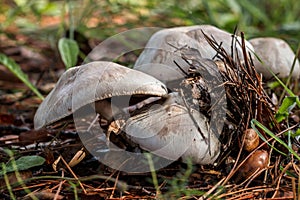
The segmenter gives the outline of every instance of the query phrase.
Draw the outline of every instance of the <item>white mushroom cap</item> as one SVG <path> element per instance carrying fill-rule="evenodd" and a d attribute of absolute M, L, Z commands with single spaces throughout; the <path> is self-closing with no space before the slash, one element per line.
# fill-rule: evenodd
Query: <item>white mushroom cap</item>
<path fill-rule="evenodd" d="M 178 67 L 174 63 L 174 61 L 178 62 L 180 66 L 185 70 L 190 66 L 182 60 L 179 48 L 186 47 L 193 48 L 198 50 L 202 58 L 213 59 L 217 53 L 208 43 L 202 31 L 208 36 L 213 38 L 230 56 L 233 49 L 233 57 L 235 60 L 237 55 L 240 59 L 243 58 L 241 43 L 241 38 L 238 36 L 234 36 L 227 32 L 210 25 L 197 25 L 195 26 L 178 27 L 174 28 L 164 29 L 155 33 L 148 42 L 144 50 L 139 57 L 134 65 L 134 69 L 144 72 L 153 76 L 160 80 L 165 84 L 170 81 L 182 78 L 182 73 Z M 249 53 L 253 53 L 253 48 L 251 44 L 246 41 L 246 47 Z"/>
<path fill-rule="evenodd" d="M 276 38 L 268 37 L 264 37 L 260 38 L 255 38 L 248 41 L 253 45 L 256 55 L 260 58 L 262 62 L 260 62 L 257 58 L 253 58 L 255 67 L 258 72 L 263 74 L 264 77 L 269 78 L 273 75 L 269 72 L 268 67 L 274 72 L 272 73 L 278 74 L 278 77 L 282 78 L 286 78 L 289 74 L 295 57 L 294 53 L 290 47 L 284 40 Z M 292 75 L 295 78 L 299 78 L 300 74 L 300 70 L 299 63 L 298 59 L 297 59 Z"/>
<path fill-rule="evenodd" d="M 151 76 L 143 73 L 120 65 L 115 63 L 102 61 L 96 61 L 98 62 L 93 62 L 80 66 L 71 68 L 62 75 L 55 87 L 49 94 L 38 108 L 34 118 L 34 127 L 37 129 L 55 122 L 74 113 L 75 111 L 84 106 L 101 100 L 115 96 L 130 95 L 136 95 L 141 94 L 145 95 L 162 96 L 167 95 L 167 89 L 165 85 Z"/>
<path fill-rule="evenodd" d="M 181 105 L 182 98 L 176 93 L 171 93 L 167 101 L 162 105 L 154 106 L 146 112 L 136 115 L 129 119 L 126 125 L 126 134 L 135 142 L 139 144 L 141 148 L 145 149 L 157 155 L 170 160 L 176 160 L 180 157 L 185 161 L 190 158 L 194 163 L 203 164 L 212 164 L 217 158 L 220 152 L 220 142 L 215 133 L 210 133 L 212 132 L 209 125 L 208 120 L 205 116 L 198 111 L 193 109 L 190 111 L 185 106 Z M 200 130 L 205 138 L 205 140 L 199 131 Z"/>

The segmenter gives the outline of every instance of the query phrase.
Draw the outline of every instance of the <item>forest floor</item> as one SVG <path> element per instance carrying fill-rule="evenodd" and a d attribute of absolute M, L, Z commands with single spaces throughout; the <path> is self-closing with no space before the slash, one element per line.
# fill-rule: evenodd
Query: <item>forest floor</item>
<path fill-rule="evenodd" d="M 147 199 L 205 199 L 209 197 L 213 199 L 256 199 L 263 198 L 284 199 L 294 199 L 299 198 L 300 183 L 299 174 L 299 161 L 293 157 L 285 157 L 277 153 L 272 154 L 268 167 L 257 174 L 246 177 L 242 180 L 238 179 L 239 175 L 231 173 L 239 156 L 238 151 L 232 154 L 238 157 L 227 157 L 226 163 L 222 160 L 222 164 L 205 166 L 185 164 L 178 161 L 153 173 L 131 174 L 112 169 L 104 165 L 87 152 L 85 157 L 79 164 L 72 168 L 67 164 L 77 152 L 81 150 L 83 146 L 77 133 L 72 123 L 64 127 L 53 127 L 49 129 L 34 130 L 33 119 L 36 111 L 42 100 L 37 97 L 18 79 L 2 65 L 0 65 L 0 163 L 6 163 L 28 156 L 40 156 L 46 160 L 42 163 L 24 170 L 13 170 L 8 173 L 4 173 L 3 164 L 0 179 L 0 199 L 9 199 L 13 197 L 19 199 L 31 199 L 33 195 L 40 199 Z M 0 35 L 0 51 L 16 61 L 45 97 L 50 92 L 65 69 L 58 53 L 47 41 L 37 40 L 27 35 L 10 33 L 6 35 Z M 299 109 L 291 115 L 292 126 L 299 124 Z M 295 141 L 294 150 L 299 151 Z M 89 51 L 91 47 L 81 47 Z M 57 166 L 53 168 L 53 163 L 57 161 Z M 89 41 L 89 43 L 95 43 L 98 41 Z"/>

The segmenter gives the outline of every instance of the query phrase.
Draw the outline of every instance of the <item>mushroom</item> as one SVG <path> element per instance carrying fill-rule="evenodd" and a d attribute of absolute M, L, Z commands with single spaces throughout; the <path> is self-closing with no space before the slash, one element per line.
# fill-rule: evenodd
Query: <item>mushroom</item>
<path fill-rule="evenodd" d="M 190 66 L 181 59 L 181 52 L 182 48 L 186 48 L 198 50 L 200 57 L 216 61 L 218 58 L 216 57 L 217 53 L 215 49 L 211 47 L 205 37 L 205 35 L 210 37 L 225 50 L 227 54 L 232 55 L 233 59 L 242 58 L 241 37 L 234 35 L 210 25 L 195 25 L 197 26 L 176 27 L 174 28 L 164 29 L 153 34 L 142 53 L 137 60 L 134 66 L 134 69 L 141 71 L 153 76 L 166 84 L 178 79 L 182 78 L 182 72 L 175 63 L 176 62 L 185 72 Z M 246 41 L 247 54 L 254 52 L 252 45 Z"/>
<path fill-rule="evenodd" d="M 167 89 L 161 82 L 150 76 L 141 72 L 110 62 L 99 61 L 72 68 L 65 72 L 60 78 L 54 89 L 52 90 L 39 107 L 34 118 L 34 125 L 37 130 L 42 127 L 58 121 L 72 114 L 80 108 L 87 105 L 97 103 L 96 106 L 98 112 L 108 115 L 111 111 L 103 111 L 111 104 L 100 101 L 116 96 L 135 95 L 159 96 L 163 96 L 167 95 Z"/>
<path fill-rule="evenodd" d="M 133 70 L 111 62 L 98 61 L 89 63 L 82 66 L 71 68 L 62 75 L 54 89 L 48 95 L 39 107 L 34 118 L 34 124 L 36 129 L 52 124 L 73 114 L 74 120 L 83 116 L 84 111 L 94 106 L 94 112 L 96 112 L 107 121 L 112 122 L 119 120 L 124 121 L 125 125 L 120 129 L 125 132 L 126 136 L 136 143 L 143 149 L 162 157 L 171 160 L 175 160 L 181 157 L 185 160 L 191 158 L 194 163 L 205 164 L 210 164 L 214 162 L 219 153 L 220 143 L 216 135 L 212 133 L 208 123 L 208 119 L 197 110 L 188 108 L 184 102 L 183 97 L 175 93 L 168 94 L 168 90 L 163 83 L 151 76 L 139 71 Z"/>
<path fill-rule="evenodd" d="M 254 57 L 254 65 L 257 71 L 261 73 L 267 78 L 271 78 L 272 76 L 270 69 L 274 73 L 280 78 L 284 78 L 288 77 L 292 68 L 294 59 L 295 59 L 295 54 L 291 48 L 288 43 L 283 40 L 278 38 L 266 37 L 259 38 L 254 38 L 248 41 L 253 45 L 255 51 L 258 58 Z M 300 67 L 298 59 L 296 59 L 295 65 L 292 73 L 292 77 L 298 79 L 300 75 Z"/>
<path fill-rule="evenodd" d="M 194 109 L 188 110 L 183 104 L 181 98 L 178 93 L 171 93 L 166 101 L 162 105 L 154 106 L 145 112 L 134 116 L 129 119 L 126 125 L 126 132 L 134 142 L 138 143 L 143 149 L 149 150 L 159 156 L 173 160 L 177 160 L 181 156 L 184 161 L 191 158 L 193 162 L 203 164 L 210 164 L 214 162 L 219 154 L 220 150 L 219 142 L 217 136 L 211 132 L 207 118 L 198 111 Z"/>

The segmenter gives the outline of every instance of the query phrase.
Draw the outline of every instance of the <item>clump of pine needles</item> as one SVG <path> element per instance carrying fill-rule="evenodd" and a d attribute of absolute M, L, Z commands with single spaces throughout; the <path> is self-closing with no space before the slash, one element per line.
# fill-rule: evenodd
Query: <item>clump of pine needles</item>
<path fill-rule="evenodd" d="M 251 50 L 247 49 L 243 33 L 241 33 L 241 40 L 237 40 L 235 35 L 232 35 L 232 49 L 231 54 L 227 53 L 221 44 L 217 43 L 212 36 L 207 35 L 203 33 L 210 46 L 215 49 L 216 55 L 214 59 L 221 75 L 226 97 L 226 114 L 225 125 L 219 138 L 222 144 L 222 151 L 216 163 L 216 169 L 221 171 L 223 178 L 217 183 L 216 187 L 207 192 L 204 196 L 209 196 L 221 198 L 256 198 L 279 197 L 288 197 L 297 195 L 296 188 L 300 188 L 300 185 L 296 186 L 295 180 L 299 177 L 299 168 L 295 163 L 300 162 L 294 159 L 293 155 L 297 157 L 297 153 L 289 148 L 286 144 L 288 139 L 283 133 L 287 132 L 289 125 L 287 121 L 278 122 L 275 118 L 276 113 L 278 109 L 273 103 L 267 92 L 263 77 L 256 70 L 253 61 L 255 55 Z M 243 141 L 242 136 L 245 130 L 253 127 L 253 120 L 261 125 L 255 130 L 259 132 L 261 138 L 261 145 L 256 149 L 263 149 L 269 153 L 269 164 L 258 174 L 254 174 L 249 177 L 244 177 L 242 184 L 233 177 L 244 175 L 238 173 L 242 163 L 253 153 L 247 153 L 242 150 Z M 193 72 L 198 68 L 199 62 L 203 64 L 204 60 L 191 49 L 184 49 L 182 52 L 182 58 L 188 61 Z M 211 111 L 217 102 L 211 102 L 208 111 Z M 238 48 L 242 49 L 242 55 L 234 52 L 238 52 Z M 209 73 L 212 77 L 216 72 L 211 70 Z M 189 73 L 188 78 L 194 77 L 194 73 Z M 289 169 L 293 172 L 290 174 L 286 173 Z M 205 72 L 200 70 L 200 77 Z M 215 80 L 204 80 L 208 82 Z M 214 92 L 220 92 L 219 89 Z M 211 117 L 210 120 L 216 120 Z M 284 174 L 287 178 L 283 178 Z M 216 189 L 219 187 L 223 189 Z M 220 107 L 219 109 L 225 109 Z"/>

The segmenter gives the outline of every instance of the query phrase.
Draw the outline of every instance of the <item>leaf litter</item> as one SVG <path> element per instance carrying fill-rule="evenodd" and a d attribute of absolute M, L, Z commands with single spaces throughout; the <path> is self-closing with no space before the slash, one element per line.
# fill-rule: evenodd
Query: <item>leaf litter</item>
<path fill-rule="evenodd" d="M 222 153 L 215 165 L 203 166 L 194 166 L 191 172 L 181 183 L 180 180 L 190 166 L 180 162 L 176 162 L 156 172 L 160 194 L 156 193 L 158 189 L 153 186 L 151 173 L 139 174 L 127 174 L 110 168 L 102 164 L 87 152 L 85 158 L 77 165 L 71 168 L 67 165 L 82 148 L 81 143 L 71 119 L 66 119 L 45 129 L 33 131 L 33 116 L 40 102 L 30 93 L 22 88 L 20 96 L 9 96 L 17 93 L 7 88 L 1 88 L 0 128 L 1 132 L 0 143 L 0 154 L 1 162 L 7 164 L 13 159 L 16 163 L 19 159 L 36 156 L 45 158 L 45 163 L 30 167 L 30 173 L 25 170 L 18 176 L 24 182 L 9 180 L 10 188 L 16 196 L 28 198 L 24 185 L 30 189 L 37 198 L 73 199 L 76 195 L 82 199 L 113 199 L 117 198 L 132 199 L 155 199 L 155 197 L 200 199 L 211 198 L 241 199 L 250 198 L 254 199 L 263 198 L 294 198 L 297 194 L 297 181 L 300 171 L 298 166 L 299 162 L 292 156 L 284 157 L 262 142 L 259 148 L 268 152 L 270 157 L 267 167 L 239 180 L 238 174 L 243 162 L 250 156 L 241 150 L 237 144 L 244 144 L 241 139 L 242 132 L 251 126 L 251 120 L 256 119 L 286 142 L 285 132 L 299 128 L 299 121 L 289 116 L 299 116 L 299 108 L 288 110 L 290 115 L 281 110 L 277 115 L 281 121 L 277 123 L 274 117 L 277 109 L 269 97 L 272 91 L 265 87 L 264 82 L 252 67 L 251 58 L 244 53 L 243 58 L 238 58 L 236 63 L 231 55 L 227 55 L 208 35 L 207 39 L 216 50 L 225 67 L 225 71 L 231 72 L 222 74 L 225 84 L 227 98 L 229 106 L 226 124 L 222 138 Z M 1 198 L 10 198 L 9 190 L 2 176 L 1 181 Z M 290 154 L 285 148 L 259 129 L 268 141 L 279 148 L 287 154 Z M 41 84 L 50 84 L 56 82 L 47 74 L 48 78 L 40 80 Z M 293 148 L 298 154 L 299 150 L 297 137 L 293 137 Z M 4 149 L 10 149 L 13 153 L 13 157 L 9 156 Z M 58 158 L 62 158 L 57 163 L 55 171 L 52 165 Z M 51 71 L 57 73 L 58 78 L 60 71 Z M 48 62 L 46 59 L 41 62 Z M 49 73 L 48 69 L 44 73 Z"/>

